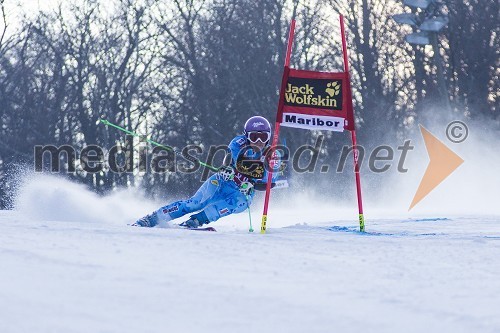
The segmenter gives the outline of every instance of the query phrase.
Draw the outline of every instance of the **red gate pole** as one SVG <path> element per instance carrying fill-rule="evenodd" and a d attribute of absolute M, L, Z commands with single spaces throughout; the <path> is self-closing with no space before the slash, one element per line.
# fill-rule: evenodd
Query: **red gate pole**
<path fill-rule="evenodd" d="M 365 227 L 363 211 L 362 196 L 360 176 L 359 163 L 359 152 L 357 146 L 356 134 L 355 129 L 355 122 L 351 131 L 351 137 L 353 149 L 354 164 L 354 168 L 356 184 L 359 218 L 360 232 L 365 232 Z M 347 80 L 347 95 L 348 99 L 347 102 L 349 106 L 350 110 L 353 110 L 352 95 L 350 79 L 347 49 L 344 19 L 342 15 L 340 15 L 340 23 L 342 39 L 342 43 L 344 63 L 344 70 L 346 74 Z"/>
<path fill-rule="evenodd" d="M 291 55 L 294 36 L 295 24 L 295 19 L 292 19 L 289 32 L 287 48 L 284 69 L 279 99 L 277 114 L 275 123 L 273 139 L 270 152 L 271 152 L 270 159 L 274 154 L 275 150 L 278 143 L 281 120 L 280 119 L 284 103 L 284 95 L 288 79 L 290 62 Z M 267 224 L 267 217 L 270 194 L 272 179 L 273 170 L 270 168 L 268 168 L 268 172 L 264 205 L 262 218 L 261 225 L 261 234 L 264 234 L 266 232 Z"/>

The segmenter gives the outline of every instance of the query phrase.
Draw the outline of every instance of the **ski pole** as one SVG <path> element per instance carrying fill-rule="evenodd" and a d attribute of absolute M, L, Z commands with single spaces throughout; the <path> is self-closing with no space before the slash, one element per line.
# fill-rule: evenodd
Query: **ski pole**
<path fill-rule="evenodd" d="M 112 123 L 105 119 L 100 118 L 100 122 L 105 125 L 112 127 L 128 134 L 136 137 L 140 137 L 140 135 L 134 132 L 128 130 L 122 127 Z M 177 155 L 181 156 L 185 159 L 187 157 L 183 156 L 181 152 L 172 147 L 164 145 L 149 139 L 146 139 L 146 143 L 147 142 L 158 147 L 160 147 L 168 151 L 172 151 L 173 152 Z M 203 162 L 197 158 L 194 158 L 199 164 L 213 171 L 218 171 L 218 168 L 215 167 Z"/>
<path fill-rule="evenodd" d="M 249 217 L 249 224 L 250 222 L 249 232 L 253 232 L 254 230 L 252 226 L 252 219 L 250 209 L 250 207 L 248 203 L 249 202 L 248 197 L 250 196 L 246 195 L 247 204 L 247 208 Z"/>

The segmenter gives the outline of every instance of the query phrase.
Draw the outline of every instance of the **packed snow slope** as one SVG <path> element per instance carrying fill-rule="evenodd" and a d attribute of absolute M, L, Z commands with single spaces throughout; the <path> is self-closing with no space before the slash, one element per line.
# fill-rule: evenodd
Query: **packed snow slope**
<path fill-rule="evenodd" d="M 70 182 L 57 179 L 46 179 L 25 184 L 17 201 L 17 211 L 0 211 L 0 332 L 265 332 L 500 332 L 500 282 L 500 216 L 439 215 L 422 217 L 371 217 L 367 222 L 367 234 L 358 234 L 355 216 L 351 206 L 348 218 L 334 209 L 327 208 L 270 210 L 270 227 L 266 235 L 248 232 L 248 215 L 243 213 L 215 223 L 218 232 L 198 232 L 168 228 L 137 228 L 126 224 L 159 204 L 142 199 L 135 193 L 119 193 L 103 199 Z M 259 206 L 253 212 L 255 230 L 258 226 Z"/>

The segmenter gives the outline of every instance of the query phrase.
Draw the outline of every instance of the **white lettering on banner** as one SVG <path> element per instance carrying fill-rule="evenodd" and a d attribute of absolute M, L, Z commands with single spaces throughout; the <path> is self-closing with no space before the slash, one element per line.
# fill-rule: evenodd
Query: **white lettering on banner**
<path fill-rule="evenodd" d="M 313 130 L 325 130 L 342 132 L 344 128 L 345 119 L 340 117 L 313 115 L 300 114 L 292 113 L 283 113 L 283 116 L 281 125 L 287 127 L 292 127 Z"/>

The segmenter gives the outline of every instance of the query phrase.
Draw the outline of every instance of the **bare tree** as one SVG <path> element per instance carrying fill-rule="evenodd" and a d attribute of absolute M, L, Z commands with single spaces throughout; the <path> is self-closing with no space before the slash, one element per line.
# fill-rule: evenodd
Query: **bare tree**
<path fill-rule="evenodd" d="M 446 1 L 450 19 L 445 47 L 447 66 L 447 74 L 450 81 L 449 89 L 455 108 L 469 116 L 475 118 L 493 119 L 500 120 L 500 112 L 498 108 L 499 89 L 498 70 L 500 64 L 499 57 L 499 38 L 500 33 L 499 20 L 500 6 L 498 1 L 486 1 L 474 0 L 467 3 L 461 1 L 449 0 Z"/>

